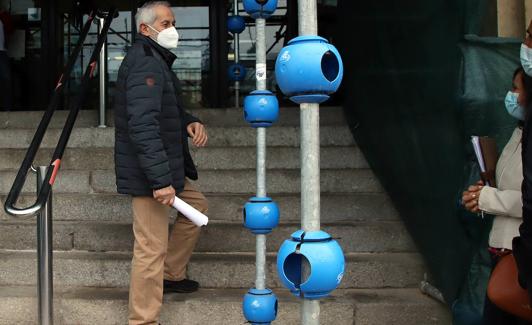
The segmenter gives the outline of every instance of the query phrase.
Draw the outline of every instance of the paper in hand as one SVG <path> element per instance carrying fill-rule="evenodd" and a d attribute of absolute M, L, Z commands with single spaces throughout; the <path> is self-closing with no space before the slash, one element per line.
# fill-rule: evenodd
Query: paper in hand
<path fill-rule="evenodd" d="M 484 160 L 480 144 L 480 140 L 478 136 L 472 136 L 471 139 L 475 153 L 476 157 L 480 167 L 481 172 L 486 172 L 486 169 Z"/>
<path fill-rule="evenodd" d="M 190 220 L 197 226 L 200 227 L 208 224 L 208 217 L 193 207 L 177 197 L 176 196 L 172 205 L 173 207 Z"/>

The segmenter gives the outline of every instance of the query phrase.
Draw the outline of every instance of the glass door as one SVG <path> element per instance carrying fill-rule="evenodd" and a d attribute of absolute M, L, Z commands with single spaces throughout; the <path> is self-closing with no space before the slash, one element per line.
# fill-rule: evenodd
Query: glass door
<path fill-rule="evenodd" d="M 172 69 L 181 81 L 182 101 L 187 108 L 208 106 L 207 93 L 208 88 L 203 81 L 209 76 L 209 6 L 193 5 L 184 6 L 174 5 L 172 9 L 176 17 L 176 26 L 180 35 L 179 46 L 173 52 L 177 57 Z M 134 41 L 136 31 L 134 17 L 137 8 L 132 7 L 131 10 L 124 10 L 119 12 L 119 16 L 112 21 L 107 40 L 107 80 L 108 106 L 112 109 L 118 71 L 128 49 Z M 65 97 L 66 105 L 77 96 L 82 74 L 97 39 L 98 26 L 94 23 L 86 40 L 84 48 L 73 73 L 68 93 Z M 74 22 L 68 14 L 63 14 L 63 25 L 64 61 L 76 44 L 82 24 Z M 86 101 L 84 108 L 95 108 L 99 106 L 98 85 L 98 78 L 93 78 L 91 88 L 91 94 Z M 83 22 L 88 18 L 85 14 Z"/>
<path fill-rule="evenodd" d="M 210 44 L 209 39 L 210 35 L 209 24 L 209 5 L 206 6 L 178 6 L 172 7 L 176 20 L 176 27 L 180 36 L 178 48 L 172 51 L 178 57 L 171 68 L 181 81 L 182 97 L 182 101 L 186 108 L 190 108 L 208 106 L 208 87 L 204 81 L 208 79 L 210 74 Z"/>
<path fill-rule="evenodd" d="M 108 98 L 107 102 L 112 106 L 116 84 L 118 70 L 123 59 L 134 38 L 133 32 L 132 11 L 119 11 L 119 16 L 112 21 L 107 38 L 107 90 Z M 85 41 L 83 49 L 75 65 L 69 84 L 68 89 L 65 93 L 65 106 L 67 106 L 78 96 L 82 76 L 87 66 L 90 56 L 97 41 L 98 33 L 98 24 L 93 22 L 88 36 Z M 63 26 L 63 59 L 65 63 L 79 40 L 79 36 L 82 25 L 87 21 L 88 16 L 84 15 L 82 21 L 79 21 L 69 14 L 62 14 Z M 93 109 L 99 106 L 99 78 L 97 78 L 99 70 L 95 69 L 95 77 L 91 81 L 90 93 L 82 108 L 87 109 Z"/>
<path fill-rule="evenodd" d="M 44 54 L 42 50 L 43 24 L 42 12 L 36 1 L 28 0 L 20 0 L 14 1 L 0 0 L 0 19 L 2 26 L 0 38 L 4 41 L 0 46 L 0 59 L 1 85 L 0 94 L 2 98 L 0 110 L 36 110 L 43 109 L 47 104 L 47 84 L 42 82 L 42 77 L 48 74 L 47 66 L 43 64 Z"/>
<path fill-rule="evenodd" d="M 0 64 L 1 81 L 0 96 L 13 102 L 11 106 L 18 110 L 42 110 L 47 106 L 52 91 L 65 63 L 78 41 L 81 28 L 87 19 L 88 8 L 82 5 L 86 2 L 74 2 L 66 0 L 0 0 L 0 19 L 6 22 L 7 64 Z M 226 73 L 217 62 L 213 62 L 212 43 L 219 37 L 226 36 L 210 26 L 213 19 L 213 2 L 202 0 L 175 0 L 170 2 L 176 18 L 176 26 L 180 35 L 179 47 L 174 52 L 178 57 L 172 68 L 182 83 L 182 101 L 187 108 L 202 107 L 209 107 L 216 91 L 221 92 L 225 91 L 218 81 L 220 74 Z M 108 107 L 112 108 L 118 70 L 129 48 L 134 41 L 136 31 L 134 18 L 137 2 L 122 0 L 108 0 L 108 5 L 116 5 L 120 15 L 113 20 L 108 36 L 107 47 L 107 81 Z M 62 108 L 68 108 L 78 96 L 81 79 L 97 39 L 98 25 L 93 23 L 80 56 L 75 64 L 68 86 L 63 95 Z M 91 79 L 90 93 L 83 105 L 82 109 L 97 109 L 99 105 L 99 79 L 95 70 L 96 78 Z M 8 86 L 3 85 L 9 77 Z M 10 69 L 1 69 L 5 65 Z M 226 49 L 219 49 L 221 54 Z"/>

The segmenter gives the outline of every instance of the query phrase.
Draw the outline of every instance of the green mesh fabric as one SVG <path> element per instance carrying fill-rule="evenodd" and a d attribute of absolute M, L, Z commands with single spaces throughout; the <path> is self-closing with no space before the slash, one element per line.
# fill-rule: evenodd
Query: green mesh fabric
<path fill-rule="evenodd" d="M 353 1 L 339 0 L 338 5 L 338 34 L 335 41 L 342 55 L 346 72 L 342 89 L 345 113 L 353 134 L 373 170 L 390 196 L 418 247 L 430 271 L 430 280 L 443 294 L 447 302 L 453 309 L 455 324 L 474 324 L 480 319 L 490 267 L 489 256 L 486 252 L 488 234 L 491 227 L 490 216 L 483 219 L 465 212 L 459 204 L 461 193 L 466 186 L 479 179 L 470 143 L 470 135 L 487 135 L 495 137 L 501 151 L 517 123 L 505 112 L 503 100 L 506 93 L 511 87 L 511 79 L 519 59 L 519 40 L 467 36 L 482 33 L 487 10 L 486 1 L 474 0 Z"/>

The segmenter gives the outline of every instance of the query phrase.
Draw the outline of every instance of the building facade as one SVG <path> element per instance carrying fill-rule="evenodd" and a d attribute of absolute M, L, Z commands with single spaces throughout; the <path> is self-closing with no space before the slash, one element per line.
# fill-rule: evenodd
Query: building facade
<path fill-rule="evenodd" d="M 97 76 L 92 80 L 91 91 L 83 109 L 93 109 L 100 105 L 99 92 L 102 87 L 107 90 L 106 105 L 112 107 L 113 95 L 118 69 L 136 35 L 135 12 L 143 1 L 115 0 L 111 1 L 25 0 L 0 0 L 0 16 L 5 26 L 6 49 L 9 60 L 9 87 L 2 87 L 2 95 L 13 104 L 3 110 L 42 110 L 47 104 L 64 64 L 78 41 L 80 30 L 91 9 L 95 7 L 104 11 L 115 5 L 121 13 L 113 20 L 107 41 L 106 55 L 107 59 L 105 83 L 100 84 Z M 173 67 L 182 84 L 184 102 L 188 108 L 203 107 L 225 107 L 234 105 L 234 87 L 227 74 L 228 67 L 235 59 L 233 36 L 226 29 L 226 19 L 233 11 L 234 1 L 169 0 L 176 17 L 176 26 L 180 34 L 180 44 L 174 52 L 178 58 Z M 297 1 L 280 0 L 278 9 L 268 21 L 266 34 L 269 75 L 268 89 L 276 89 L 273 71 L 277 54 L 286 42 L 297 35 Z M 241 85 L 240 95 L 254 90 L 255 34 L 254 20 L 249 18 L 239 2 L 239 13 L 246 18 L 247 28 L 240 36 L 240 62 L 248 68 L 245 81 Z M 77 95 L 83 73 L 98 35 L 98 24 L 94 23 L 91 28 L 80 57 L 77 62 L 64 95 L 61 108 L 66 109 Z M 320 5 L 320 16 L 334 16 L 335 1 L 322 1 Z M 324 25 L 330 24 L 324 18 Z"/>

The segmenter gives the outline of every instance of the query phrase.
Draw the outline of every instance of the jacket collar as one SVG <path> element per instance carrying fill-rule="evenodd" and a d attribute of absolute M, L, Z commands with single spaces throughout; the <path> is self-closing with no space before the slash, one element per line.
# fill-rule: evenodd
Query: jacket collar
<path fill-rule="evenodd" d="M 164 60 L 168 65 L 170 68 L 176 59 L 176 55 L 169 50 L 161 46 L 156 42 L 149 37 L 143 35 L 139 33 L 136 38 L 137 41 L 148 45 L 158 52 L 157 53 L 164 59 Z"/>

